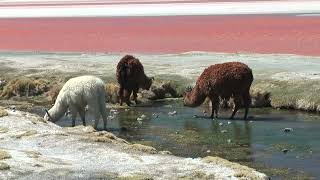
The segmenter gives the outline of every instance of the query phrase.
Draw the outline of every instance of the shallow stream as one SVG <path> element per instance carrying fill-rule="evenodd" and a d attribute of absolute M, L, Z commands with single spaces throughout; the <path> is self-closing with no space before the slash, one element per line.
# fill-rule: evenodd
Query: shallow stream
<path fill-rule="evenodd" d="M 116 135 L 131 142 L 144 144 L 153 146 L 159 150 L 167 150 L 178 156 L 189 157 L 219 156 L 235 162 L 255 168 L 260 171 L 265 173 L 274 179 L 316 179 L 320 178 L 320 143 L 319 139 L 320 135 L 320 115 L 296 111 L 276 110 L 270 108 L 254 109 L 250 109 L 250 118 L 247 122 L 240 119 L 228 120 L 231 110 L 220 110 L 220 117 L 217 121 L 208 118 L 210 112 L 209 107 L 204 106 L 197 108 L 183 107 L 181 101 L 175 101 L 168 102 L 159 102 L 150 107 L 136 107 L 115 109 L 116 113 L 110 113 L 112 120 L 108 120 L 108 131 L 112 132 Z M 62 126 L 71 126 L 71 119 L 64 118 L 56 123 Z M 239 111 L 237 117 L 242 118 L 243 112 Z M 93 124 L 88 116 L 87 117 L 87 124 Z M 176 115 L 168 115 L 176 110 Z M 79 119 L 76 124 L 82 124 Z M 283 130 L 289 128 L 287 133 Z M 102 128 L 102 122 L 100 122 L 100 128 Z M 136 119 L 140 117 L 140 121 Z"/>

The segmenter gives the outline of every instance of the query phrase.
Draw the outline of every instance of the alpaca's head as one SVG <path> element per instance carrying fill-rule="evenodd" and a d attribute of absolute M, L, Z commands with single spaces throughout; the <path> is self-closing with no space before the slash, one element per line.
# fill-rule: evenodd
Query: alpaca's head
<path fill-rule="evenodd" d="M 149 77 L 151 78 L 147 77 L 146 76 L 145 81 L 146 82 L 142 83 L 141 88 L 147 90 L 149 90 L 152 84 L 153 83 L 154 77 Z"/>
<path fill-rule="evenodd" d="M 187 86 L 183 94 L 184 104 L 186 106 L 191 105 L 189 104 L 193 104 L 189 101 L 191 101 L 192 92 L 191 94 L 192 90 L 192 87 L 191 86 Z"/>
<path fill-rule="evenodd" d="M 54 122 L 55 121 L 52 117 L 47 109 L 45 109 L 46 115 L 45 113 L 44 119 L 45 121 L 49 121 Z"/>
<path fill-rule="evenodd" d="M 203 92 L 199 87 L 197 84 L 193 87 L 195 88 L 187 87 L 183 95 L 184 99 L 184 106 L 195 107 L 200 106 L 204 101 L 206 97 Z"/>

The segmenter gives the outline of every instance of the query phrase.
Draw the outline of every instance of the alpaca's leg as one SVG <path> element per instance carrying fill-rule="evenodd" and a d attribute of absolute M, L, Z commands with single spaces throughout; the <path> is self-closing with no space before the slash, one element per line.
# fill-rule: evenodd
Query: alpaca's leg
<path fill-rule="evenodd" d="M 135 103 L 138 104 L 137 95 L 138 89 L 133 89 L 133 95 Z"/>
<path fill-rule="evenodd" d="M 99 114 L 97 114 L 98 118 L 101 114 L 103 120 L 103 124 L 104 130 L 107 130 L 107 113 L 106 106 L 105 95 L 102 95 L 98 100 L 98 102 Z M 104 89 L 101 90 L 104 91 Z"/>
<path fill-rule="evenodd" d="M 69 109 L 71 114 L 72 122 L 72 127 L 76 126 L 75 125 L 75 122 L 77 114 L 77 110 L 74 106 L 70 106 Z"/>
<path fill-rule="evenodd" d="M 215 114 L 215 118 L 218 118 L 219 101 L 219 98 L 215 96 L 214 96 L 210 97 L 210 98 L 212 106 L 212 110 L 210 118 L 213 118 Z"/>
<path fill-rule="evenodd" d="M 241 100 L 239 96 L 234 96 L 234 106 L 232 114 L 230 118 L 231 119 L 233 119 L 236 113 L 239 109 L 241 105 Z"/>
<path fill-rule="evenodd" d="M 99 101 L 100 101 L 98 97 L 96 97 L 87 101 L 89 102 L 87 103 L 89 108 L 88 110 L 90 111 L 90 114 L 92 114 L 94 119 L 94 129 L 97 129 L 99 123 L 100 113 Z"/>
<path fill-rule="evenodd" d="M 122 106 L 122 104 L 124 100 L 124 89 L 120 84 L 120 87 L 118 93 L 120 106 Z"/>
<path fill-rule="evenodd" d="M 130 106 L 131 104 L 130 98 L 132 91 L 132 89 L 126 89 L 124 92 L 124 97 L 126 98 L 124 98 L 127 105 Z"/>
<path fill-rule="evenodd" d="M 245 109 L 244 120 L 248 119 L 247 118 L 249 107 L 251 103 L 251 97 L 249 91 L 247 91 L 243 96 L 244 105 Z"/>
<path fill-rule="evenodd" d="M 85 114 L 85 109 L 83 108 L 78 107 L 78 111 L 82 121 L 84 127 L 85 125 L 86 127 Z"/>
<path fill-rule="evenodd" d="M 104 100 L 102 103 L 101 101 L 100 109 L 100 113 L 102 117 L 103 121 L 104 130 L 107 130 L 107 114 Z"/>

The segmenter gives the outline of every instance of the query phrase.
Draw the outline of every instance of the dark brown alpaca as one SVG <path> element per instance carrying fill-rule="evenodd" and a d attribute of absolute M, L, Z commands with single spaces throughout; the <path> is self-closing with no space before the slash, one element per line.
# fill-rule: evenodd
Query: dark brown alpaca
<path fill-rule="evenodd" d="M 195 86 L 192 90 L 185 93 L 184 102 L 185 106 L 195 107 L 201 105 L 208 96 L 212 103 L 212 109 L 211 118 L 218 117 L 218 111 L 220 99 L 230 99 L 230 97 L 234 97 L 234 107 L 233 112 L 230 118 L 233 119 L 236 113 L 240 107 L 243 100 L 245 111 L 244 119 L 248 118 L 247 117 L 249 106 L 251 103 L 251 99 L 249 91 L 253 80 L 252 70 L 246 65 L 242 63 L 238 62 L 226 62 L 228 63 L 216 64 L 211 66 L 205 69 L 198 79 Z"/>
<path fill-rule="evenodd" d="M 140 88 L 148 90 L 152 84 L 152 82 L 153 78 L 150 78 L 145 75 L 143 66 L 140 62 L 139 59 L 136 58 L 131 55 L 125 55 L 119 62 L 117 66 L 116 74 L 117 80 L 119 84 L 119 90 L 118 94 L 119 96 L 120 104 L 121 106 L 124 101 L 129 107 L 131 105 L 130 98 L 132 92 L 133 92 L 134 100 L 137 105 L 137 99 L 137 93 L 139 89 Z"/>

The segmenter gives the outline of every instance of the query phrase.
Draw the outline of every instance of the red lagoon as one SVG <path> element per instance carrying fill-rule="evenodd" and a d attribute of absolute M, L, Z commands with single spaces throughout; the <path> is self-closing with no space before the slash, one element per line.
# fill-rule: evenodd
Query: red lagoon
<path fill-rule="evenodd" d="M 0 19 L 0 50 L 27 51 L 50 51 L 83 52 L 156 53 L 176 53 L 190 51 L 235 52 L 274 53 L 283 53 L 320 56 L 320 17 L 312 16 L 299 16 L 285 15 L 281 16 L 273 15 L 256 15 L 254 16 L 187 16 L 165 17 L 123 17 L 89 18 L 45 18 L 23 19 Z"/>

